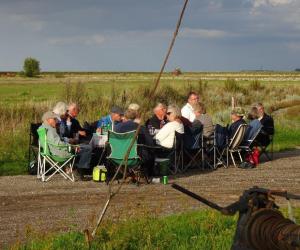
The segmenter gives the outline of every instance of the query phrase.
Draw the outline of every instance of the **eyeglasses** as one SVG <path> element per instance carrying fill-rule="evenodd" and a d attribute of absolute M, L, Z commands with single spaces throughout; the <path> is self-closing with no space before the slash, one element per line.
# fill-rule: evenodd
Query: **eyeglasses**
<path fill-rule="evenodd" d="M 168 112 L 165 114 L 169 115 L 173 112 Z"/>

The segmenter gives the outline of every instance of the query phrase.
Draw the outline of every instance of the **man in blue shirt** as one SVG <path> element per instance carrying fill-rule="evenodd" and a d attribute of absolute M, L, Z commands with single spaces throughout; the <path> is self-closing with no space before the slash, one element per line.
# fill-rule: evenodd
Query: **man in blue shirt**
<path fill-rule="evenodd" d="M 98 120 L 97 125 L 97 132 L 101 132 L 101 127 L 106 126 L 110 126 L 113 131 L 114 131 L 114 126 L 122 121 L 123 115 L 124 115 L 124 111 L 119 107 L 117 106 L 113 106 L 109 115 L 102 117 Z"/>

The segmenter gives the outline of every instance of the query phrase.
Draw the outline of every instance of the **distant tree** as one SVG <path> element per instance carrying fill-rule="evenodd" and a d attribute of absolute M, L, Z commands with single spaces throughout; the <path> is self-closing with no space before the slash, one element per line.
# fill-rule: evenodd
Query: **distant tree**
<path fill-rule="evenodd" d="M 29 57 L 24 60 L 23 71 L 24 71 L 24 75 L 28 77 L 32 77 L 36 76 L 40 74 L 40 63 L 37 59 Z"/>
<path fill-rule="evenodd" d="M 296 68 L 295 71 L 300 71 L 300 68 Z"/>

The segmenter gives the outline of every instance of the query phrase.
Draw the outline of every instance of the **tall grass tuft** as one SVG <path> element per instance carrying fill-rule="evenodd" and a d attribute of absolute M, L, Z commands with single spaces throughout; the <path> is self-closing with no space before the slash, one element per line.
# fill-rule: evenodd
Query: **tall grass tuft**
<path fill-rule="evenodd" d="M 241 91 L 241 87 L 235 79 L 229 78 L 226 81 L 225 79 L 224 86 L 224 90 L 227 91 L 235 93 Z"/>

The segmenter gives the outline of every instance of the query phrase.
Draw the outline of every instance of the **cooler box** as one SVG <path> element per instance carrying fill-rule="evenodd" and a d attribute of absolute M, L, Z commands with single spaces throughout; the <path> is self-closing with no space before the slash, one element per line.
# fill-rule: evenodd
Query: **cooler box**
<path fill-rule="evenodd" d="M 156 167 L 159 172 L 159 175 L 164 176 L 165 176 L 169 175 L 170 161 L 170 159 L 166 158 L 155 158 L 155 163 Z"/>
<path fill-rule="evenodd" d="M 101 182 L 105 182 L 106 180 L 107 170 L 105 166 L 103 165 L 99 166 L 95 166 L 93 169 L 93 181 Z"/>

